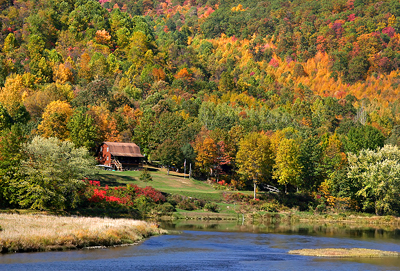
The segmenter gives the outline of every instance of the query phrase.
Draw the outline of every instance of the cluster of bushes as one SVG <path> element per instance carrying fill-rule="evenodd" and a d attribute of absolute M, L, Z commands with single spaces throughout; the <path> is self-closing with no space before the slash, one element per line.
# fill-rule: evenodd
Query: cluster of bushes
<path fill-rule="evenodd" d="M 194 210 L 198 210 L 203 208 L 206 202 L 203 200 L 183 196 L 174 194 L 169 196 L 168 195 L 167 201 L 172 205 L 179 209 L 190 211 Z"/>
<path fill-rule="evenodd" d="M 217 212 L 219 208 L 217 204 L 203 200 L 179 195 L 169 195 L 166 197 L 159 191 L 149 186 L 142 188 L 135 185 L 126 184 L 126 187 L 110 187 L 106 184 L 103 188 L 100 184 L 100 181 L 89 180 L 85 180 L 87 185 L 83 195 L 82 206 L 89 208 L 101 208 L 104 210 L 115 210 L 115 212 L 128 212 L 140 216 L 165 215 L 176 211 L 176 208 L 189 211 L 196 210 L 202 210 L 214 212 Z"/>
<path fill-rule="evenodd" d="M 218 212 L 219 208 L 217 204 L 212 202 L 209 202 L 204 205 L 204 209 L 205 211 Z"/>
<path fill-rule="evenodd" d="M 211 178 L 211 182 L 214 189 L 219 190 L 236 190 L 236 188 L 232 183 L 228 183 L 224 180 L 216 181 L 218 180 L 212 179 Z"/>
<path fill-rule="evenodd" d="M 139 179 L 144 182 L 148 182 L 153 180 L 147 168 L 144 168 L 141 172 Z"/>
<path fill-rule="evenodd" d="M 161 214 L 174 211 L 174 208 L 166 200 L 165 196 L 160 192 L 149 186 L 142 188 L 135 185 L 128 184 L 125 188 L 121 186 L 117 187 L 101 186 L 99 181 L 87 180 L 87 184 L 86 189 L 83 194 L 83 206 L 89 208 L 99 208 L 130 211 L 137 214 L 140 216 L 146 216 L 154 213 Z"/>
<path fill-rule="evenodd" d="M 216 212 L 219 210 L 218 205 L 214 203 L 199 199 L 192 198 L 179 195 L 171 195 L 167 197 L 167 202 L 168 202 L 173 206 L 179 209 L 190 211 L 195 210 L 203 210 L 207 211 Z"/>
<path fill-rule="evenodd" d="M 283 208 L 282 204 L 280 204 L 277 200 L 273 199 L 274 200 L 267 201 L 261 204 L 260 209 L 267 212 L 277 212 Z"/>
<path fill-rule="evenodd" d="M 247 195 L 242 193 L 224 193 L 223 196 L 225 202 L 230 203 L 254 203 L 259 201 L 259 199 L 257 199 L 255 200 L 251 195 Z"/>
<path fill-rule="evenodd" d="M 251 195 L 247 195 L 242 193 L 223 193 L 224 200 L 228 203 L 235 203 L 239 204 L 243 207 L 246 207 L 255 211 L 277 212 L 281 210 L 287 209 L 287 207 L 271 195 L 267 194 L 259 195 L 259 198 L 254 199 Z M 283 197 L 279 197 L 280 200 Z"/>

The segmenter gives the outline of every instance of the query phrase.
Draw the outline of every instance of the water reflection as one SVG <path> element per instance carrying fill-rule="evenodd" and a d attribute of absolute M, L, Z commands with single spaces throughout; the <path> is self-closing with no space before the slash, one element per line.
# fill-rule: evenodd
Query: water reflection
<path fill-rule="evenodd" d="M 398 270 L 400 266 L 400 258 L 368 259 L 340 259 L 309 257 L 287 254 L 290 249 L 341 247 L 348 248 L 359 247 L 395 251 L 400 252 L 399 230 L 371 225 L 361 227 L 350 224 L 335 224 L 331 223 L 309 224 L 304 223 L 290 224 L 277 224 L 243 225 L 232 222 L 175 221 L 162 223 L 162 227 L 183 231 L 179 234 L 175 234 L 153 237 L 136 246 L 112 248 L 97 250 L 85 250 L 62 252 L 30 253 L 0 255 L 0 270 L 102 270 L 106 269 L 139 270 L 277 270 L 373 270 Z"/>
<path fill-rule="evenodd" d="M 290 234 L 319 236 L 332 237 L 345 237 L 361 239 L 374 239 L 378 241 L 388 239 L 396 239 L 400 240 L 400 230 L 397 225 L 382 225 L 346 223 L 278 223 L 242 224 L 235 221 L 209 221 L 187 220 L 177 220 L 175 221 L 164 221 L 160 223 L 162 228 L 177 230 L 195 230 L 239 232 L 268 233 Z"/>

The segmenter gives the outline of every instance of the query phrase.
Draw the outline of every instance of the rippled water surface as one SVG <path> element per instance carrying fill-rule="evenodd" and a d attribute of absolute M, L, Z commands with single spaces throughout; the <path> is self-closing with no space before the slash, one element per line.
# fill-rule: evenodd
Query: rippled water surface
<path fill-rule="evenodd" d="M 165 224 L 164 227 L 183 229 L 182 233 L 155 237 L 149 239 L 139 245 L 106 249 L 57 252 L 27 253 L 0 255 L 0 270 L 174 270 L 400 270 L 400 258 L 366 259 L 340 259 L 309 257 L 287 254 L 290 249 L 342 247 L 348 248 L 357 247 L 395 251 L 400 252 L 400 238 L 399 231 L 391 228 L 358 228 L 350 225 L 293 225 L 245 226 L 230 224 L 192 224 L 184 223 L 182 224 Z"/>

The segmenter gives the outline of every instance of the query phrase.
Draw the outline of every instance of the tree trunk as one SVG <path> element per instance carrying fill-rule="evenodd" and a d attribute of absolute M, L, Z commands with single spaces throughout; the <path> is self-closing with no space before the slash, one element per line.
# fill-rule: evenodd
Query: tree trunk
<path fill-rule="evenodd" d="M 376 205 L 376 201 L 375 203 L 375 212 L 377 216 L 381 215 L 381 213 L 377 207 Z"/>
<path fill-rule="evenodd" d="M 256 199 L 256 181 L 253 182 L 254 186 L 254 199 Z"/>
<path fill-rule="evenodd" d="M 167 175 L 169 175 L 170 167 L 168 165 L 167 170 Z"/>

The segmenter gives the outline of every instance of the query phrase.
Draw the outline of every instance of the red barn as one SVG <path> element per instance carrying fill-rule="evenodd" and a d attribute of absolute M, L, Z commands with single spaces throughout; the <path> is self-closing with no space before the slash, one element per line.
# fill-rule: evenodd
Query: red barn
<path fill-rule="evenodd" d="M 97 161 L 102 165 L 108 166 L 112 167 L 117 170 L 128 170 L 132 168 L 138 167 L 142 161 L 144 157 L 140 152 L 140 148 L 134 143 L 105 142 L 104 142 L 99 146 L 98 150 Z"/>

